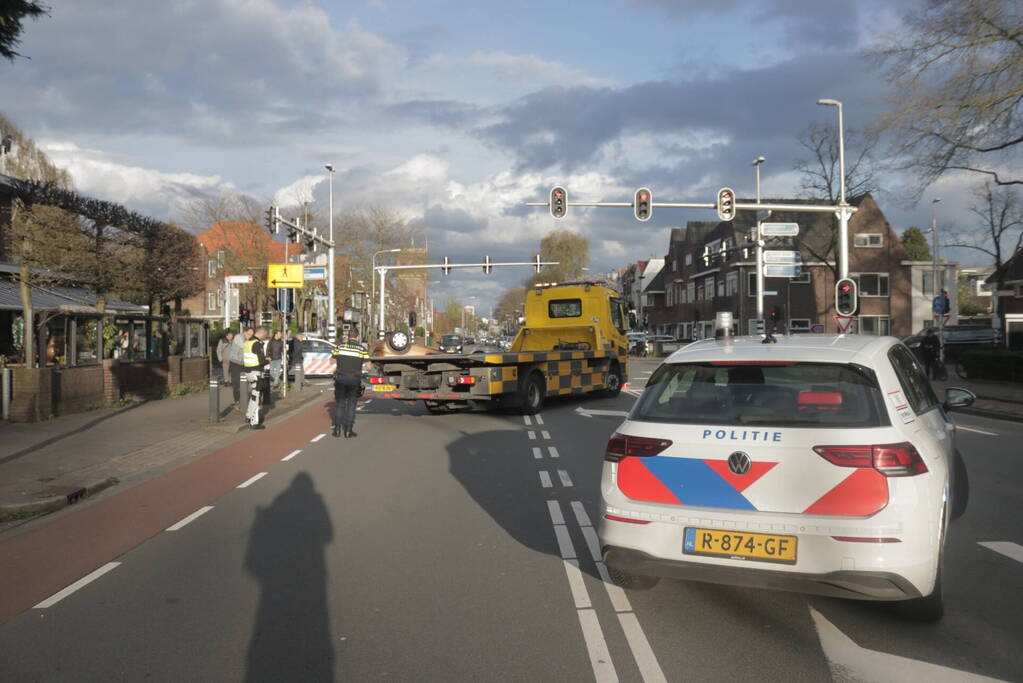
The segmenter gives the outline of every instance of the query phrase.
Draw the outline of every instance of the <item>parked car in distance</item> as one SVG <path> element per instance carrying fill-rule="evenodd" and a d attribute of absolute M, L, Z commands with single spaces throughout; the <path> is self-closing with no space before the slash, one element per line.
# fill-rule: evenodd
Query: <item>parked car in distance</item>
<path fill-rule="evenodd" d="M 944 328 L 943 336 L 945 345 L 978 346 L 998 346 L 1002 344 L 1002 334 L 1000 330 L 989 327 L 965 325 L 949 325 Z M 917 349 L 930 328 L 938 332 L 938 328 L 928 327 L 915 334 L 903 339 L 904 343 L 911 349 Z"/>

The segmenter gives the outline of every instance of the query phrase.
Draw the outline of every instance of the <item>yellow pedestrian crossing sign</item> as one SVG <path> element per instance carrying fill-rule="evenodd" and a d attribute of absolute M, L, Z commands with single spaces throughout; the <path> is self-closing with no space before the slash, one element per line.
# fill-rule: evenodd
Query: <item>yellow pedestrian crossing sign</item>
<path fill-rule="evenodd" d="M 269 288 L 290 288 L 301 289 L 304 284 L 304 266 L 301 264 L 289 264 L 268 264 L 267 275 L 267 283 Z"/>

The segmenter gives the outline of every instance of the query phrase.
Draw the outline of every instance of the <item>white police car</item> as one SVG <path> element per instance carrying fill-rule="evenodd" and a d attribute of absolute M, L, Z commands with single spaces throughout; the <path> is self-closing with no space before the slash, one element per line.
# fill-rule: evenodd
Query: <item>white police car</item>
<path fill-rule="evenodd" d="M 948 523 L 964 512 L 969 490 L 965 468 L 953 442 L 955 429 L 946 411 L 971 405 L 975 396 L 964 389 L 948 389 L 944 404 L 940 403 L 911 351 L 892 337 L 805 335 L 765 344 L 758 338 L 697 341 L 673 354 L 654 372 L 637 404 L 607 445 L 602 482 L 603 513 L 599 533 L 604 560 L 614 579 L 626 587 L 649 588 L 662 576 L 859 599 L 899 601 L 900 610 L 909 617 L 934 620 L 942 616 L 941 568 Z"/>

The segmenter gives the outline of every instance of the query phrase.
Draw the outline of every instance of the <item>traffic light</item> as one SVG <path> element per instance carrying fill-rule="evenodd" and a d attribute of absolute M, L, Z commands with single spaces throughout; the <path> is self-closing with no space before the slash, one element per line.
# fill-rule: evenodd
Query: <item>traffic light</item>
<path fill-rule="evenodd" d="M 275 234 L 275 223 L 274 218 L 275 214 L 274 211 L 275 207 L 272 205 L 270 205 L 264 214 L 265 218 L 265 226 L 268 230 L 270 234 Z"/>
<path fill-rule="evenodd" d="M 567 210 L 567 192 L 565 188 L 560 186 L 556 186 L 551 189 L 549 206 L 552 217 L 560 219 L 565 217 Z"/>
<path fill-rule="evenodd" d="M 769 312 L 769 319 L 771 323 L 771 331 L 777 331 L 784 323 L 784 318 L 782 306 L 776 306 Z"/>
<path fill-rule="evenodd" d="M 487 255 L 484 262 L 483 269 L 484 274 L 490 275 L 492 271 L 491 258 Z"/>
<path fill-rule="evenodd" d="M 441 269 L 444 275 L 449 275 L 451 271 L 451 268 L 449 264 L 449 257 L 445 256 L 444 259 L 444 264 Z"/>
<path fill-rule="evenodd" d="M 635 192 L 633 205 L 635 218 L 640 221 L 646 221 L 650 219 L 652 215 L 652 196 L 649 188 L 640 188 Z"/>
<path fill-rule="evenodd" d="M 717 198 L 717 212 L 718 216 L 721 221 L 732 221 L 736 217 L 735 198 L 734 191 L 730 188 L 723 188 L 718 191 Z"/>
<path fill-rule="evenodd" d="M 415 311 L 410 311 L 408 315 L 408 325 L 410 330 L 414 331 L 416 326 L 417 320 L 417 315 Z"/>
<path fill-rule="evenodd" d="M 858 302 L 858 294 L 856 282 L 850 278 L 843 278 L 838 281 L 835 286 L 836 290 L 835 298 L 836 314 L 844 316 L 851 316 L 856 313 Z"/>

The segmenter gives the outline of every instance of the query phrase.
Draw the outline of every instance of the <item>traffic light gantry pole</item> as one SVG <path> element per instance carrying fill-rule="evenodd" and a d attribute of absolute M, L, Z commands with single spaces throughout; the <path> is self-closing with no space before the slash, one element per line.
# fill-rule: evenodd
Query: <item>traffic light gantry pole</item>
<path fill-rule="evenodd" d="M 560 262 L 544 262 L 538 253 L 533 261 L 525 262 L 492 262 L 487 255 L 482 263 L 450 263 L 448 257 L 444 257 L 444 262 L 439 264 L 383 265 L 374 267 L 380 276 L 380 293 L 378 327 L 378 337 L 382 339 L 385 335 L 385 321 L 386 277 L 387 272 L 393 270 L 419 270 L 440 269 L 446 276 L 452 269 L 467 268 L 481 268 L 485 274 L 491 274 L 493 267 L 524 266 L 532 266 L 538 274 L 543 266 L 559 265 Z"/>

